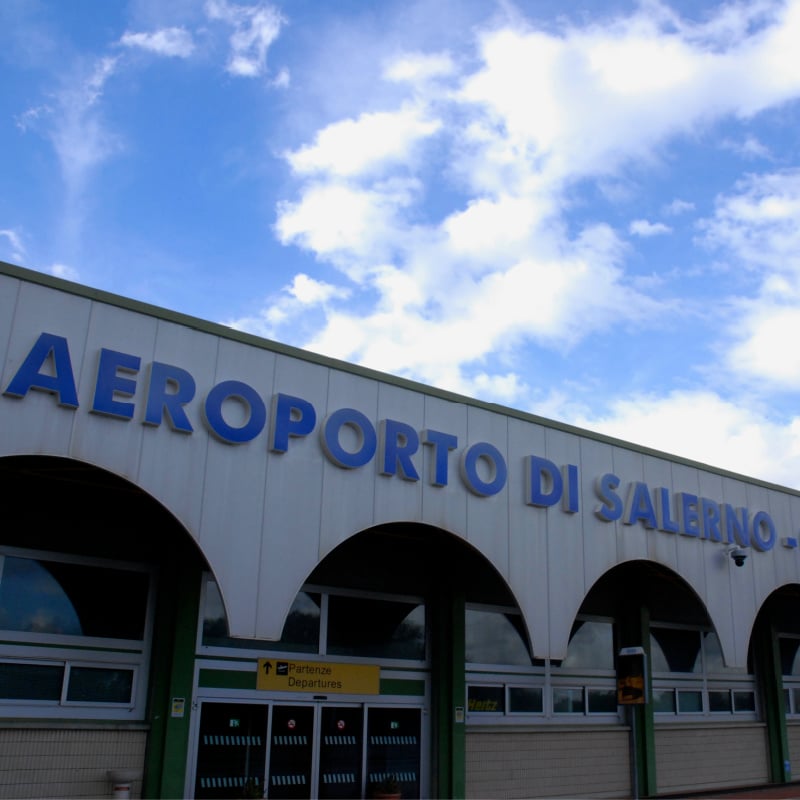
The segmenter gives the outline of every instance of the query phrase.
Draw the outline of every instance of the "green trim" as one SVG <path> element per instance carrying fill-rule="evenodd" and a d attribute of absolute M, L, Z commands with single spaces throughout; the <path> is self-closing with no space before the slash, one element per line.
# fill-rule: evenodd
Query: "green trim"
<path fill-rule="evenodd" d="M 216 669 L 200 669 L 199 674 L 199 687 L 206 688 L 216 688 L 246 690 L 256 690 L 257 677 L 255 669 L 251 671 L 240 671 Z"/>
<path fill-rule="evenodd" d="M 755 669 L 762 701 L 767 731 L 768 755 L 770 774 L 770 780 L 774 783 L 786 783 L 791 781 L 791 767 L 787 733 L 781 664 L 777 632 L 763 615 L 757 620 L 754 632 L 755 645 L 754 650 Z"/>
<path fill-rule="evenodd" d="M 620 646 L 642 647 L 645 653 L 646 667 L 645 686 L 647 703 L 629 706 L 628 718 L 631 723 L 631 745 L 636 758 L 632 762 L 631 788 L 633 796 L 644 797 L 654 797 L 657 793 L 657 781 L 654 714 L 652 700 L 652 676 L 649 625 L 650 627 L 649 611 L 645 606 L 636 607 L 635 600 L 631 599 L 631 605 L 622 611 L 619 618 L 620 638 Z M 633 792 L 634 786 L 634 768 L 637 792 Z"/>
<path fill-rule="evenodd" d="M 392 696 L 409 696 L 424 697 L 425 693 L 425 680 L 411 680 L 393 679 L 380 679 L 380 692 L 381 696 L 385 695 Z"/>
<path fill-rule="evenodd" d="M 0 261 L 0 274 L 30 283 L 41 285 L 52 289 L 171 322 L 206 333 L 305 361 L 453 402 L 468 405 L 603 443 L 630 451 L 665 459 L 673 463 L 694 467 L 719 475 L 745 481 L 751 484 L 800 497 L 800 491 L 646 447 L 518 410 L 478 400 L 370 369 L 262 338 L 195 317 L 78 284 L 5 262 Z"/>
<path fill-rule="evenodd" d="M 160 590 L 161 598 L 156 616 L 157 624 L 152 658 L 150 704 L 149 714 L 152 726 L 147 748 L 142 796 L 146 798 L 183 797 L 192 709 L 195 640 L 200 596 L 201 570 L 193 556 L 183 552 L 176 554 L 179 564 L 174 566 L 171 573 L 166 569 L 161 573 Z M 171 713 L 171 700 L 178 697 L 185 699 L 184 716 L 172 718 Z"/>
<path fill-rule="evenodd" d="M 465 601 L 463 591 L 455 590 L 445 582 L 432 605 L 432 645 L 434 694 L 432 703 L 434 754 L 433 795 L 440 798 L 462 798 L 466 797 L 465 758 L 466 725 L 464 720 L 466 696 L 465 655 Z M 462 722 L 456 722 L 456 708 L 462 710 Z"/>

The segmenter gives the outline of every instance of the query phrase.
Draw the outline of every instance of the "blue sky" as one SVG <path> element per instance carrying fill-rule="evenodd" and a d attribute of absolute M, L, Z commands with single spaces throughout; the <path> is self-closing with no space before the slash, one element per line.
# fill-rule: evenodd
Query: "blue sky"
<path fill-rule="evenodd" d="M 733 2 L 476 1 L 364 2 L 189 0 L 4 0 L 0 7 L 0 259 L 437 386 L 578 425 L 743 473 L 800 488 L 800 136 L 800 0 Z"/>

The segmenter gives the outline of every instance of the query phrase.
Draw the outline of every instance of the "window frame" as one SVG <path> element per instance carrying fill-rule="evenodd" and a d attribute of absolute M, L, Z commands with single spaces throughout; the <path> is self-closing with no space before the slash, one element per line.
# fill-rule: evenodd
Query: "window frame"
<path fill-rule="evenodd" d="M 145 719 L 148 678 L 155 612 L 156 570 L 152 565 L 138 562 L 0 545 L 0 559 L 7 557 L 61 563 L 134 572 L 146 575 L 148 583 L 144 612 L 143 639 L 134 639 L 46 633 L 33 633 L 0 629 L 0 662 L 5 663 L 63 667 L 61 696 L 58 701 L 17 698 L 0 698 L 0 719 L 12 717 L 99 719 L 141 721 Z M 131 696 L 129 701 L 124 703 L 67 699 L 70 672 L 72 667 L 123 669 L 132 671 Z"/>

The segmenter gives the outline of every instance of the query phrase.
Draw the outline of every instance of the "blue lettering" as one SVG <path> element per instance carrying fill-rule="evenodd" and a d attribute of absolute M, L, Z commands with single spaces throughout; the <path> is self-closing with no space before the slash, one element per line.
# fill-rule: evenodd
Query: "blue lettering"
<path fill-rule="evenodd" d="M 700 533 L 698 505 L 698 496 L 688 493 L 678 493 L 681 525 L 680 533 L 688 536 L 699 537 Z"/>
<path fill-rule="evenodd" d="M 679 530 L 678 522 L 671 517 L 671 509 L 670 494 L 668 489 L 661 487 L 656 490 L 655 495 L 655 504 L 659 530 L 668 533 L 677 533 Z"/>
<path fill-rule="evenodd" d="M 720 506 L 715 502 L 706 498 L 700 498 L 701 513 L 703 524 L 703 538 L 720 543 L 722 539 L 720 528 Z"/>
<path fill-rule="evenodd" d="M 572 513 L 577 513 L 579 510 L 579 490 L 578 469 L 576 465 L 569 464 L 562 467 L 562 474 L 565 489 L 562 500 L 562 507 L 565 512 Z"/>
<path fill-rule="evenodd" d="M 504 488 L 507 478 L 507 469 L 505 461 L 498 449 L 489 443 L 481 442 L 473 445 L 463 452 L 460 467 L 461 477 L 468 489 L 478 496 L 489 496 L 497 494 Z M 482 460 L 488 465 L 491 475 L 490 480 L 484 481 L 478 473 L 478 463 Z"/>
<path fill-rule="evenodd" d="M 458 446 L 457 436 L 429 429 L 422 430 L 421 437 L 422 443 L 431 447 L 433 451 L 433 476 L 431 482 L 433 486 L 446 486 L 448 482 L 448 454 Z"/>
<path fill-rule="evenodd" d="M 332 413 L 326 418 L 321 432 L 323 449 L 329 459 L 335 464 L 343 468 L 352 469 L 363 466 L 369 462 L 375 454 L 377 445 L 377 437 L 374 427 L 363 413 L 351 408 L 343 408 Z M 343 427 L 350 428 L 356 435 L 358 439 L 358 444 L 355 451 L 351 452 L 342 447 L 339 437 L 340 432 Z"/>
<path fill-rule="evenodd" d="M 595 485 L 595 492 L 597 496 L 604 504 L 597 507 L 594 512 L 597 517 L 603 521 L 608 522 L 617 520 L 622 516 L 623 510 L 623 502 L 614 490 L 619 486 L 620 480 L 615 474 L 607 473 L 596 480 Z"/>
<path fill-rule="evenodd" d="M 190 433 L 194 430 L 183 408 L 188 403 L 194 398 L 196 388 L 194 379 L 189 372 L 181 368 L 158 362 L 152 362 L 150 372 L 150 378 L 144 424 L 157 426 L 162 423 L 164 410 L 166 411 L 172 429 L 179 432 Z"/>
<path fill-rule="evenodd" d="M 126 397 L 133 397 L 136 390 L 136 380 L 118 375 L 118 371 L 136 374 L 140 370 L 141 361 L 139 357 L 103 348 L 100 352 L 97 377 L 93 402 L 91 412 L 117 417 L 123 419 L 132 419 L 136 404 L 115 399 L 115 395 L 120 395 Z"/>
<path fill-rule="evenodd" d="M 312 432 L 316 424 L 316 413 L 312 404 L 301 398 L 279 393 L 272 397 L 269 438 L 271 451 L 281 453 L 288 451 L 289 437 L 304 437 Z"/>
<path fill-rule="evenodd" d="M 24 398 L 30 389 L 37 389 L 57 395 L 59 405 L 77 409 L 79 405 L 67 340 L 63 337 L 42 332 L 5 390 L 4 395 L 13 397 Z M 43 374 L 41 370 L 47 361 L 51 362 L 53 375 Z"/>
<path fill-rule="evenodd" d="M 657 525 L 656 515 L 647 484 L 643 482 L 630 483 L 623 520 L 625 524 L 631 525 L 638 521 L 642 522 L 646 528 L 656 529 Z"/>
<path fill-rule="evenodd" d="M 205 418 L 211 431 L 223 441 L 232 444 L 240 444 L 250 441 L 260 434 L 266 423 L 266 407 L 262 399 L 252 387 L 240 381 L 229 380 L 218 383 L 208 394 L 204 406 Z M 248 419 L 241 427 L 231 426 L 226 422 L 222 413 L 222 405 L 228 398 L 239 402 L 248 408 Z"/>
<path fill-rule="evenodd" d="M 380 424 L 380 448 L 379 459 L 382 465 L 381 474 L 388 475 L 395 475 L 399 469 L 400 474 L 403 479 L 413 481 L 419 480 L 419 476 L 410 457 L 419 450 L 419 437 L 415 429 L 405 423 L 385 418 Z"/>
<path fill-rule="evenodd" d="M 556 464 L 545 458 L 532 455 L 525 460 L 526 468 L 526 494 L 525 503 L 540 507 L 549 507 L 555 505 L 561 498 L 563 491 L 563 477 Z"/>
<path fill-rule="evenodd" d="M 750 546 L 749 524 L 749 510 L 745 507 L 740 508 L 735 510 L 729 503 L 722 506 L 722 515 L 727 543 L 732 544 L 737 544 L 742 547 L 746 547 Z"/>
<path fill-rule="evenodd" d="M 751 536 L 752 545 L 756 550 L 765 551 L 772 549 L 776 540 L 776 530 L 773 522 L 769 514 L 763 511 L 759 511 L 754 515 L 752 523 Z M 766 532 L 766 538 L 762 537 L 762 532 Z"/>

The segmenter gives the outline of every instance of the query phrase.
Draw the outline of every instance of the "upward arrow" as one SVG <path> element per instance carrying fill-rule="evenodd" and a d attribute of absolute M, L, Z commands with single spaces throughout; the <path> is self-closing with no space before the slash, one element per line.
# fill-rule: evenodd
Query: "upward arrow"
<path fill-rule="evenodd" d="M 265 672 L 265 674 L 269 675 L 270 671 L 272 668 L 272 663 L 273 662 L 265 661 L 263 665 L 263 668 Z"/>

